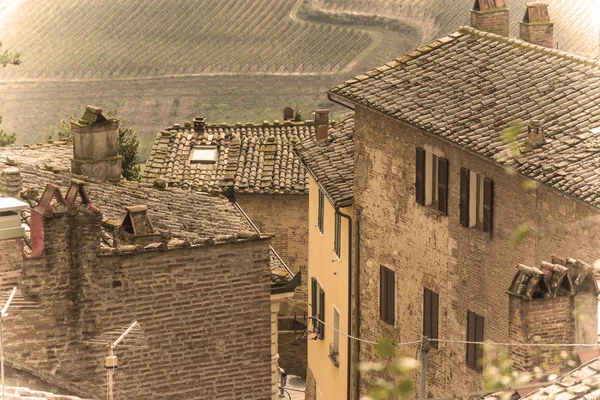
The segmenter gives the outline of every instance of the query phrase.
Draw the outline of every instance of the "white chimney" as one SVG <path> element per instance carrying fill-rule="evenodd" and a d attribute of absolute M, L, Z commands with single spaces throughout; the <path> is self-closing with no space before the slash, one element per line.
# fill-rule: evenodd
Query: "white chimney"
<path fill-rule="evenodd" d="M 0 198 L 0 240 L 16 238 L 23 238 L 25 233 L 21 219 L 21 211 L 29 208 L 29 204 L 11 197 Z"/>

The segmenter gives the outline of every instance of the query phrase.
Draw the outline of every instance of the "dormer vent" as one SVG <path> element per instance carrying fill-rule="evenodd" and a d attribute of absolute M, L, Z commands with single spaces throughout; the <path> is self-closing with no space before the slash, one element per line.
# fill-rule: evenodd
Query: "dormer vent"
<path fill-rule="evenodd" d="M 146 205 L 137 205 L 133 206 L 125 207 L 126 214 L 118 230 L 119 241 L 129 244 L 145 245 L 161 241 L 160 240 L 160 233 L 156 232 L 150 219 L 148 213 L 148 209 Z"/>

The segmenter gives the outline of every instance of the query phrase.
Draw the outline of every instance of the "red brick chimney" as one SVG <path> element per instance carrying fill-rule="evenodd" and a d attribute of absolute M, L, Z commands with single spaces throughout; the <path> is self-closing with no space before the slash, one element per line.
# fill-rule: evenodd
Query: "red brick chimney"
<path fill-rule="evenodd" d="M 314 121 L 316 129 L 316 139 L 317 143 L 320 143 L 327 139 L 328 135 L 329 119 L 329 109 L 317 109 L 314 113 Z"/>
<path fill-rule="evenodd" d="M 476 29 L 507 37 L 509 36 L 509 11 L 504 0 L 475 0 L 473 8 L 471 11 L 471 26 Z"/>
<path fill-rule="evenodd" d="M 523 40 L 536 45 L 552 48 L 554 39 L 553 30 L 553 24 L 550 20 L 548 9 L 548 4 L 542 3 L 529 3 L 527 7 L 523 20 L 520 24 L 520 38 Z"/>

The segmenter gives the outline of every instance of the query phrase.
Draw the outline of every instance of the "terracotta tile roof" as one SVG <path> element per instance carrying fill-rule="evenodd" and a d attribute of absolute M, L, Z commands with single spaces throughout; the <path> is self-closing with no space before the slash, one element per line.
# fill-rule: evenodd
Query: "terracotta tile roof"
<path fill-rule="evenodd" d="M 236 192 L 245 193 L 294 194 L 307 192 L 307 178 L 305 169 L 294 155 L 292 149 L 294 144 L 306 138 L 314 136 L 315 130 L 312 121 L 296 122 L 265 122 L 257 124 L 207 124 L 204 131 L 196 132 L 189 123 L 183 127 L 176 125 L 159 133 L 156 138 L 143 173 L 143 181 L 152 182 L 157 179 L 163 179 L 170 186 L 207 192 L 221 192 L 232 187 Z M 193 150 L 205 146 L 214 146 L 218 150 L 216 163 L 196 163 L 190 162 Z"/>
<path fill-rule="evenodd" d="M 442 137 L 459 145 L 504 164 L 513 166 L 517 171 L 595 206 L 600 206 L 600 134 L 595 129 L 600 127 L 600 69 L 598 63 L 578 56 L 479 31 L 469 27 L 462 27 L 456 32 L 419 48 L 385 65 L 346 81 L 329 92 L 332 98 L 350 105 L 362 104 Z M 545 144 L 533 149 L 526 145 L 527 129 L 524 125 L 516 139 L 519 147 L 515 153 L 502 137 L 502 132 L 515 119 L 521 119 L 527 124 L 540 119 L 546 136 Z"/>
<path fill-rule="evenodd" d="M 336 206 L 347 206 L 352 204 L 353 196 L 354 166 L 354 116 L 344 120 L 330 130 L 327 139 L 318 145 L 314 137 L 307 138 L 295 147 L 295 151 L 310 172 Z"/>
<path fill-rule="evenodd" d="M 171 248 L 182 248 L 252 240 L 267 236 L 260 234 L 243 214 L 226 197 L 204 193 L 195 193 L 178 188 L 157 189 L 150 184 L 122 181 L 118 185 L 69 173 L 72 146 L 62 143 L 51 145 L 0 148 L 0 171 L 9 165 L 17 165 L 22 183 L 21 195 L 33 206 L 37 205 L 48 183 L 56 184 L 64 195 L 74 178 L 76 182 L 81 182 L 92 203 L 99 208 L 103 216 L 103 226 L 101 234 L 101 251 L 106 254 L 119 254 L 131 252 L 167 250 Z M 152 224 L 157 234 L 156 242 L 140 245 L 118 243 L 115 239 L 117 229 L 126 215 L 126 206 L 145 205 Z M 290 280 L 292 276 L 273 248 L 271 248 L 271 272 L 273 284 L 278 284 Z M 30 209 L 23 212 L 24 223 L 29 224 Z M 31 251 L 29 239 L 27 235 L 25 251 Z"/>

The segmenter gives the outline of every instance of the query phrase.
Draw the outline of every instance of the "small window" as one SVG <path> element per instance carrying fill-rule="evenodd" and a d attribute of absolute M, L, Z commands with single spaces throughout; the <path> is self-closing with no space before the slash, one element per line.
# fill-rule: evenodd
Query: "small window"
<path fill-rule="evenodd" d="M 336 213 L 335 216 L 335 224 L 334 245 L 334 250 L 337 257 L 340 257 L 341 249 L 341 217 L 340 215 Z"/>
<path fill-rule="evenodd" d="M 323 191 L 319 188 L 318 199 L 318 227 L 319 231 L 323 234 L 324 232 L 324 195 Z"/>
<path fill-rule="evenodd" d="M 317 338 L 323 340 L 324 338 L 325 304 L 325 293 L 315 277 L 311 277 L 311 315 L 318 319 L 312 319 L 313 328 L 317 335 Z"/>
<path fill-rule="evenodd" d="M 483 342 L 484 338 L 484 318 L 481 316 L 469 310 L 467 317 L 467 342 Z M 482 364 L 483 354 L 483 344 L 469 343 L 466 346 L 466 363 L 468 367 L 478 372 L 482 372 L 483 368 Z"/>
<path fill-rule="evenodd" d="M 380 318 L 384 321 L 392 325 L 395 323 L 395 272 L 387 267 L 380 266 Z"/>
<path fill-rule="evenodd" d="M 468 227 L 476 227 L 481 229 L 485 232 L 492 232 L 493 194 L 493 182 L 479 173 L 462 168 L 461 171 L 461 181 L 460 190 L 461 194 L 460 205 L 460 219 L 461 225 Z"/>
<path fill-rule="evenodd" d="M 423 336 L 433 340 L 430 345 L 435 348 L 438 348 L 438 341 L 437 343 L 438 335 L 439 301 L 439 294 L 427 288 L 424 288 L 423 317 Z"/>
<path fill-rule="evenodd" d="M 416 200 L 418 204 L 429 206 L 437 210 L 443 215 L 447 215 L 448 181 L 448 160 L 430 151 L 426 151 L 422 148 L 416 148 Z"/>
<path fill-rule="evenodd" d="M 190 160 L 192 164 L 198 163 L 203 164 L 214 164 L 217 162 L 218 152 L 216 146 L 202 146 L 200 147 L 193 148 L 191 153 Z"/>

